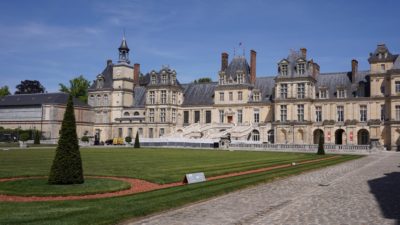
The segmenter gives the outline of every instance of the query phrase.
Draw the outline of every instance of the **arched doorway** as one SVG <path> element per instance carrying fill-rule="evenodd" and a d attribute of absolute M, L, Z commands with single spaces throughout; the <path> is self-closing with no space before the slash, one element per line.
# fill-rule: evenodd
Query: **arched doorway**
<path fill-rule="evenodd" d="M 362 129 L 360 130 L 359 130 L 357 134 L 358 142 L 359 145 L 368 145 L 369 143 L 369 133 L 366 129 Z"/>
<path fill-rule="evenodd" d="M 315 131 L 314 129 L 313 138 L 313 142 L 314 144 L 318 144 L 320 139 L 321 134 L 324 138 L 324 132 L 320 129 L 316 129 Z"/>
<path fill-rule="evenodd" d="M 256 141 L 260 141 L 260 134 L 258 130 L 254 130 L 250 133 L 249 138 L 249 140 Z"/>
<path fill-rule="evenodd" d="M 335 136 L 335 144 L 340 145 L 344 144 L 343 143 L 343 136 L 345 133 L 346 132 L 342 129 L 338 129 L 337 131 L 336 129 Z"/>
<path fill-rule="evenodd" d="M 273 144 L 274 142 L 274 130 L 269 130 L 267 134 L 268 140 L 269 143 Z"/>

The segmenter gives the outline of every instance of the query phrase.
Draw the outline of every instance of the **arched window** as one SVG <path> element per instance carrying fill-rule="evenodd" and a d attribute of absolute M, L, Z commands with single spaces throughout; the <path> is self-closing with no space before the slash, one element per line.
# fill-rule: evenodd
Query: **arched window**
<path fill-rule="evenodd" d="M 95 104 L 95 96 L 94 95 L 90 95 L 89 100 L 89 105 L 94 106 Z"/>
<path fill-rule="evenodd" d="M 109 104 L 108 99 L 108 95 L 106 94 L 105 93 L 103 97 L 104 101 L 104 105 L 108 105 Z"/>
<path fill-rule="evenodd" d="M 251 134 L 252 140 L 255 141 L 260 141 L 260 134 L 258 130 L 253 130 Z"/>
<path fill-rule="evenodd" d="M 274 130 L 269 130 L 267 134 L 268 140 L 268 142 L 273 144 L 274 142 Z"/>
<path fill-rule="evenodd" d="M 97 95 L 96 104 L 96 105 L 101 106 L 102 105 L 101 96 L 102 95 Z"/>
<path fill-rule="evenodd" d="M 129 116 L 130 115 L 129 112 L 124 112 L 124 116 Z"/>
<path fill-rule="evenodd" d="M 139 112 L 135 111 L 134 114 L 134 116 L 139 116 Z"/>

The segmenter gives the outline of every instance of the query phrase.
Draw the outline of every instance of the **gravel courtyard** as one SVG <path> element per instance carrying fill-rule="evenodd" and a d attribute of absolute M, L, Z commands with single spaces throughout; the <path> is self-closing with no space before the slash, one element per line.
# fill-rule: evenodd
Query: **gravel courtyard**
<path fill-rule="evenodd" d="M 392 152 L 383 152 L 335 166 L 264 184 L 232 193 L 207 201 L 132 222 L 125 223 L 131 225 L 142 224 L 151 225 L 156 224 L 168 225 L 207 224 L 211 225 L 230 224 L 234 225 L 245 224 L 336 224 L 400 224 L 400 153 Z"/>

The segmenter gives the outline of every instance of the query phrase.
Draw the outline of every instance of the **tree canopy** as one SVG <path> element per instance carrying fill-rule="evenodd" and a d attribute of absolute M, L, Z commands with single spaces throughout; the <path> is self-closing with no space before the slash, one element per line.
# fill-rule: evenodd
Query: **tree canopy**
<path fill-rule="evenodd" d="M 200 78 L 196 80 L 194 80 L 194 83 L 208 83 L 212 82 L 212 79 L 208 77 L 202 77 L 204 78 Z"/>
<path fill-rule="evenodd" d="M 39 81 L 35 80 L 23 80 L 25 81 L 21 81 L 21 83 L 16 86 L 16 89 L 15 94 L 26 94 L 39 93 L 43 93 L 45 92 L 45 88 L 44 87 Z"/>
<path fill-rule="evenodd" d="M 69 87 L 63 84 L 59 83 L 60 89 L 58 89 L 62 92 L 68 93 L 73 96 L 73 97 L 78 98 L 82 101 L 87 102 L 88 96 L 88 89 L 90 86 L 90 81 L 86 80 L 83 76 L 83 75 L 78 76 L 80 77 L 76 77 L 69 81 Z"/>
<path fill-rule="evenodd" d="M 6 96 L 11 94 L 9 90 L 9 87 L 6 85 L 2 87 L 0 87 L 0 97 Z"/>

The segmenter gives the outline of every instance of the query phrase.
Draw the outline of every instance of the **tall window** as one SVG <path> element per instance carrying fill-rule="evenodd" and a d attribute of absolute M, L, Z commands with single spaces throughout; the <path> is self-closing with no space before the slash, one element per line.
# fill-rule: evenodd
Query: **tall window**
<path fill-rule="evenodd" d="M 238 110 L 237 113 L 237 123 L 239 124 L 243 123 L 243 111 L 242 110 Z"/>
<path fill-rule="evenodd" d="M 156 75 L 152 75 L 151 78 L 151 84 L 156 84 Z"/>
<path fill-rule="evenodd" d="M 194 123 L 199 123 L 200 121 L 200 111 L 194 111 Z"/>
<path fill-rule="evenodd" d="M 396 119 L 398 122 L 400 119 L 400 105 L 396 105 L 395 107 Z"/>
<path fill-rule="evenodd" d="M 337 121 L 339 122 L 343 122 L 344 120 L 344 106 L 337 106 Z"/>
<path fill-rule="evenodd" d="M 224 84 L 224 77 L 222 74 L 219 79 L 219 83 L 220 85 Z"/>
<path fill-rule="evenodd" d="M 381 105 L 381 121 L 384 121 L 385 119 L 385 105 Z"/>
<path fill-rule="evenodd" d="M 304 121 L 304 105 L 300 104 L 302 105 L 297 105 L 297 111 L 298 121 L 300 122 Z"/>
<path fill-rule="evenodd" d="M 338 89 L 337 92 L 337 98 L 345 98 L 345 89 Z"/>
<path fill-rule="evenodd" d="M 287 76 L 288 74 L 288 65 L 286 64 L 282 64 L 281 67 L 281 75 L 283 76 Z"/>
<path fill-rule="evenodd" d="M 184 111 L 184 124 L 188 124 L 189 122 L 189 111 Z"/>
<path fill-rule="evenodd" d="M 365 105 L 361 105 L 360 108 L 360 121 L 362 122 L 366 122 L 367 120 L 367 106 Z"/>
<path fill-rule="evenodd" d="M 176 109 L 172 109 L 172 122 L 175 123 L 176 121 Z"/>
<path fill-rule="evenodd" d="M 167 94 L 166 90 L 161 90 L 161 104 L 166 104 L 167 102 Z"/>
<path fill-rule="evenodd" d="M 149 138 L 153 138 L 154 137 L 154 133 L 153 128 L 149 128 Z"/>
<path fill-rule="evenodd" d="M 118 128 L 118 137 L 122 138 L 121 137 L 123 136 L 123 132 L 122 128 Z"/>
<path fill-rule="evenodd" d="M 303 83 L 299 83 L 297 86 L 297 96 L 299 99 L 303 99 L 305 96 L 305 84 Z"/>
<path fill-rule="evenodd" d="M 305 74 L 305 64 L 303 63 L 299 63 L 297 66 L 299 76 L 300 75 L 301 75 Z"/>
<path fill-rule="evenodd" d="M 166 119 L 166 109 L 165 108 L 161 108 L 160 111 L 160 122 L 165 122 L 166 121 L 165 117 Z"/>
<path fill-rule="evenodd" d="M 285 105 L 281 105 L 280 108 L 280 112 L 281 116 L 280 114 L 281 118 L 281 122 L 286 122 L 287 120 L 287 106 Z"/>
<path fill-rule="evenodd" d="M 229 92 L 229 101 L 233 101 L 233 92 Z"/>
<path fill-rule="evenodd" d="M 104 96 L 104 105 L 108 105 L 109 104 L 108 100 L 108 96 L 106 93 Z"/>
<path fill-rule="evenodd" d="M 383 73 L 386 69 L 385 68 L 385 64 L 381 64 L 381 70 Z"/>
<path fill-rule="evenodd" d="M 316 106 L 316 122 L 321 122 L 322 120 L 322 107 L 320 106 Z"/>
<path fill-rule="evenodd" d="M 239 84 L 243 83 L 243 74 L 238 74 L 237 79 L 237 83 Z"/>
<path fill-rule="evenodd" d="M 133 134 L 132 128 L 128 128 L 128 136 L 131 137 L 132 137 L 132 132 Z"/>
<path fill-rule="evenodd" d="M 220 92 L 220 101 L 224 101 L 224 92 Z"/>
<path fill-rule="evenodd" d="M 281 84 L 280 93 L 281 91 L 280 96 L 282 99 L 286 99 L 287 97 L 288 89 L 288 85 L 286 84 Z"/>
<path fill-rule="evenodd" d="M 238 93 L 238 99 L 240 102 L 243 98 L 243 93 L 244 92 L 240 91 Z"/>
<path fill-rule="evenodd" d="M 395 89 L 396 93 L 399 93 L 400 91 L 400 81 L 395 81 Z"/>
<path fill-rule="evenodd" d="M 260 101 L 260 93 L 258 92 L 254 92 L 253 95 L 253 101 Z"/>
<path fill-rule="evenodd" d="M 139 135 L 142 136 L 143 134 L 143 128 L 139 128 L 138 131 Z"/>
<path fill-rule="evenodd" d="M 254 109 L 254 123 L 259 123 L 260 120 L 259 109 Z"/>
<path fill-rule="evenodd" d="M 154 91 L 150 91 L 149 100 L 150 104 L 155 104 L 155 92 Z"/>
<path fill-rule="evenodd" d="M 219 121 L 220 123 L 224 123 L 224 110 L 219 110 Z"/>
<path fill-rule="evenodd" d="M 212 111 L 208 110 L 206 112 L 206 123 L 211 123 L 211 112 Z"/>
<path fill-rule="evenodd" d="M 162 83 L 165 84 L 167 83 L 168 79 L 167 80 L 167 75 L 166 74 L 162 74 Z"/>
<path fill-rule="evenodd" d="M 260 141 L 260 136 L 259 131 L 255 130 L 253 130 L 252 133 L 252 140 L 255 141 Z"/>
<path fill-rule="evenodd" d="M 164 128 L 160 128 L 159 135 L 159 137 L 162 137 L 164 135 L 165 131 L 165 129 Z"/>
<path fill-rule="evenodd" d="M 176 92 L 173 92 L 172 95 L 172 104 L 176 104 Z"/>
<path fill-rule="evenodd" d="M 154 109 L 149 109 L 149 122 L 154 122 Z"/>

